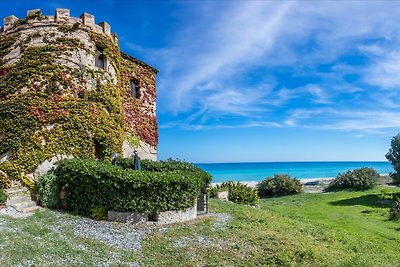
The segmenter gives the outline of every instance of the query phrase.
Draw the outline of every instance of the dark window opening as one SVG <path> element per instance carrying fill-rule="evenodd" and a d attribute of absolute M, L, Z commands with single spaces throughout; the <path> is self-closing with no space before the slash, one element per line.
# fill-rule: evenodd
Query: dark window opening
<path fill-rule="evenodd" d="M 100 68 L 104 70 L 105 70 L 105 61 L 104 57 L 103 48 L 99 47 L 96 47 L 96 53 L 95 62 L 95 66 Z"/>
<path fill-rule="evenodd" d="M 131 80 L 130 86 L 131 90 L 131 96 L 134 98 L 139 99 L 139 94 L 138 90 L 139 88 L 137 84 L 134 80 Z"/>

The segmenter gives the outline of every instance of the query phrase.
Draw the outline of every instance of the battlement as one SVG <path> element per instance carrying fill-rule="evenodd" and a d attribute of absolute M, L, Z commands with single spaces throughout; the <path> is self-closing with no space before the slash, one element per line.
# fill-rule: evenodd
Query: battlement
<path fill-rule="evenodd" d="M 68 9 L 57 8 L 54 16 L 44 16 L 40 9 L 28 10 L 26 18 L 20 19 L 13 15 L 3 18 L 3 27 L 0 27 L 0 34 L 5 34 L 13 31 L 20 26 L 25 25 L 29 22 L 29 24 L 36 26 L 55 25 L 74 26 L 79 25 L 92 31 L 108 36 L 115 41 L 118 41 L 115 35 L 111 33 L 111 26 L 106 22 L 95 23 L 95 17 L 88 13 L 83 13 L 79 18 L 71 17 L 70 14 L 70 10 Z"/>

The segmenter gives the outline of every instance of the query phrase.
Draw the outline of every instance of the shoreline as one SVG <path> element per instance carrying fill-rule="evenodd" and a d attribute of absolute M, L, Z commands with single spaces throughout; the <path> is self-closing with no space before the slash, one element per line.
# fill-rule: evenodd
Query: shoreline
<path fill-rule="evenodd" d="M 322 177 L 324 178 L 319 177 L 316 178 L 309 178 L 299 179 L 304 188 L 305 187 L 309 188 L 316 187 L 320 187 L 323 185 L 327 185 L 336 177 Z M 249 187 L 256 188 L 257 184 L 262 181 L 233 181 L 235 182 L 239 182 L 248 185 Z M 309 182 L 314 182 L 317 181 L 320 183 L 317 185 L 304 185 Z M 213 182 L 212 185 L 214 187 L 223 183 L 224 182 Z M 389 174 L 380 174 L 381 177 L 389 176 Z"/>
<path fill-rule="evenodd" d="M 329 177 L 327 178 L 313 178 L 299 179 L 302 185 L 304 186 L 305 183 L 311 182 L 318 181 L 321 183 L 329 183 L 332 179 L 333 181 L 334 177 Z M 247 185 L 251 187 L 255 188 L 258 183 L 262 181 L 233 181 L 235 182 L 239 182 Z M 212 183 L 213 188 L 214 186 L 222 184 L 224 182 L 214 182 L 216 183 Z"/>

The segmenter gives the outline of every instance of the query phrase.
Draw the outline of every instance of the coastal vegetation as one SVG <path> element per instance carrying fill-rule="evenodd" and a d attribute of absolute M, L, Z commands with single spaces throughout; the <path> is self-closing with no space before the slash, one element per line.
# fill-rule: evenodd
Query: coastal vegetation
<path fill-rule="evenodd" d="M 121 243 L 108 244 L 111 230 L 130 227 L 131 231 L 144 231 L 145 227 L 134 227 L 106 222 L 89 223 L 80 217 L 46 210 L 37 212 L 32 216 L 25 219 L 13 219 L 9 217 L 0 216 L 0 243 L 2 247 L 0 258 L 3 266 L 32 265 L 43 266 L 88 265 L 92 266 L 107 262 L 111 264 L 125 266 L 133 262 L 139 262 L 146 266 L 332 266 L 396 266 L 398 262 L 400 235 L 398 222 L 388 220 L 389 211 L 395 200 L 381 198 L 381 187 L 365 191 L 343 191 L 324 194 L 300 194 L 275 198 L 261 199 L 257 208 L 214 199 L 210 200 L 209 207 L 212 214 L 198 218 L 195 222 L 182 223 L 159 228 L 153 227 L 147 232 L 142 242 L 141 249 L 120 248 Z M 82 236 L 85 225 L 90 225 L 90 235 Z M 101 234 L 97 235 L 91 233 L 103 226 Z M 400 193 L 400 189 L 392 188 L 390 194 Z"/>
<path fill-rule="evenodd" d="M 233 202 L 233 203 L 253 206 L 257 204 L 259 200 L 258 192 L 246 184 L 238 182 L 228 181 L 215 186 L 210 189 L 210 196 L 213 198 L 217 198 L 217 193 L 219 192 L 228 191 L 228 200 Z"/>
<path fill-rule="evenodd" d="M 257 189 L 259 193 L 260 197 L 272 197 L 297 194 L 302 192 L 302 186 L 299 179 L 293 178 L 286 174 L 282 175 L 283 174 L 276 174 L 272 177 L 269 177 L 257 184 Z"/>
<path fill-rule="evenodd" d="M 371 189 L 375 187 L 378 183 L 380 176 L 377 171 L 372 168 L 363 167 L 359 169 L 351 170 L 337 176 L 329 185 L 327 189 L 328 191 L 347 190 L 361 191 Z"/>

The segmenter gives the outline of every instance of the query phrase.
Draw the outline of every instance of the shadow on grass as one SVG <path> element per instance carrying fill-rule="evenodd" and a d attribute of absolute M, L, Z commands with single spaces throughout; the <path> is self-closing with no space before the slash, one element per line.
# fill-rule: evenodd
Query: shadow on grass
<path fill-rule="evenodd" d="M 356 205 L 372 207 L 377 208 L 391 208 L 394 202 L 393 200 L 382 199 L 380 198 L 376 195 L 370 194 L 371 195 L 366 195 L 347 199 L 330 202 L 331 205 L 338 206 L 356 206 Z"/>

